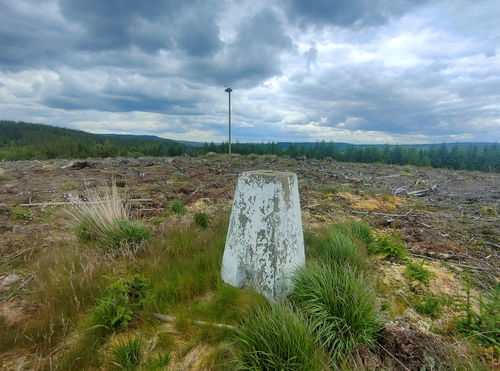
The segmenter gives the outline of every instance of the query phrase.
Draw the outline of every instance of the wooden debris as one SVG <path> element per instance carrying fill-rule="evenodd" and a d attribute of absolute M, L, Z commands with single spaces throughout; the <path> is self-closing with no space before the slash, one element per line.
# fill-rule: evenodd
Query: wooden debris
<path fill-rule="evenodd" d="M 200 326 L 206 326 L 220 328 L 233 330 L 237 330 L 238 329 L 236 326 L 224 324 L 212 323 L 196 320 L 190 320 L 189 322 L 195 325 Z M 155 312 L 154 317 L 155 317 L 166 322 L 173 323 L 177 322 L 179 320 L 175 317 L 156 313 Z"/>

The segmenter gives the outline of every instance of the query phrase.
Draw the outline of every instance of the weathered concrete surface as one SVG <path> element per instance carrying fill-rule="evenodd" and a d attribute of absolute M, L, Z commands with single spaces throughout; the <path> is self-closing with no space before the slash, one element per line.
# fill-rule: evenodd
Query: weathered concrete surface
<path fill-rule="evenodd" d="M 305 264 L 303 236 L 297 178 L 294 173 L 258 170 L 245 172 L 239 176 L 234 198 L 222 265 L 222 278 L 226 283 L 238 287 L 250 287 L 271 300 L 277 300 L 289 293 L 291 288 L 290 275 L 299 267 Z"/>

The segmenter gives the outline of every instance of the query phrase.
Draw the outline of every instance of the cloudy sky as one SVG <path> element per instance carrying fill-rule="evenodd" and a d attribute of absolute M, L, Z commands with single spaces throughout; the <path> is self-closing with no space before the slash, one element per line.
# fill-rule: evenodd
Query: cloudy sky
<path fill-rule="evenodd" d="M 227 132 L 227 97 L 223 86 L 233 87 L 233 136 L 240 141 L 304 141 L 329 140 L 356 143 L 431 143 L 465 141 L 500 141 L 500 1 L 496 0 L 233 0 L 0 0 L 0 118 L 60 125 L 98 133 L 151 134 L 169 138 L 199 141 L 223 141 Z"/>

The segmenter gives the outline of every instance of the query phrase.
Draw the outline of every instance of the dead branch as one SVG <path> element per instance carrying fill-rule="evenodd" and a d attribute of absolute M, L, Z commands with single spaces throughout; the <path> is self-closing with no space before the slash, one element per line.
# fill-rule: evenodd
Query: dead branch
<path fill-rule="evenodd" d="M 206 321 L 193 320 L 189 320 L 189 322 L 195 325 L 200 326 L 206 326 L 220 328 L 233 330 L 237 330 L 237 327 L 232 325 L 214 323 L 204 322 Z M 173 323 L 177 322 L 178 320 L 176 317 L 155 313 L 154 316 L 155 317 L 166 322 Z"/>
<path fill-rule="evenodd" d="M 430 260 L 448 264 L 460 267 L 472 269 L 481 270 L 491 271 L 495 271 L 495 269 L 486 267 L 478 266 L 472 266 L 459 263 L 450 262 L 448 261 L 430 257 L 428 256 L 418 254 L 410 253 L 410 255 L 416 257 Z"/>
<path fill-rule="evenodd" d="M 370 215 L 378 215 L 392 217 L 404 217 L 413 216 L 415 215 L 409 213 L 413 210 L 410 210 L 408 213 L 404 214 L 394 214 L 375 212 L 368 212 L 351 210 L 352 215 L 353 214 Z"/>
<path fill-rule="evenodd" d="M 30 203 L 20 204 L 20 206 L 25 207 L 38 207 L 55 206 L 72 205 L 78 203 L 77 201 L 70 201 L 66 202 L 55 202 L 35 203 Z M 135 202 L 149 202 L 154 201 L 151 199 L 131 199 L 126 201 Z M 89 203 L 98 203 L 96 202 L 86 202 Z"/>
<path fill-rule="evenodd" d="M 489 242 L 485 242 L 483 243 L 489 246 L 495 247 L 496 248 L 500 248 L 500 245 Z"/>

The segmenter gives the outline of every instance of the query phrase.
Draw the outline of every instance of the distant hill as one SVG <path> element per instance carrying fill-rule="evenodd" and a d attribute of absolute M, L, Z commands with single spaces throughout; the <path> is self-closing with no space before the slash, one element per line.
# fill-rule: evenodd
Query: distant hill
<path fill-rule="evenodd" d="M 98 135 L 118 138 L 129 139 L 140 139 L 158 141 L 166 141 L 175 142 L 188 145 L 189 146 L 201 147 L 204 144 L 201 142 L 183 141 L 164 138 L 153 135 L 143 135 L 121 134 L 96 134 Z"/>
<path fill-rule="evenodd" d="M 78 130 L 39 124 L 9 121 L 0 121 L 0 160 L 20 160 L 66 158 L 115 157 L 124 156 L 175 156 L 187 154 L 194 155 L 212 152 L 223 154 L 229 152 L 227 143 L 208 143 L 182 142 L 150 135 L 108 134 L 93 134 Z M 254 154 L 263 155 L 267 154 L 297 158 L 320 159 L 329 158 L 339 161 L 369 163 L 381 163 L 401 165 L 431 166 L 441 168 L 488 171 L 500 172 L 500 146 L 496 143 L 453 143 L 406 145 L 379 145 L 338 143 L 322 141 L 318 142 L 240 143 L 233 143 L 232 153 L 244 155 Z"/>
<path fill-rule="evenodd" d="M 108 157 L 125 156 L 171 156 L 180 155 L 192 152 L 188 145 L 171 140 L 150 136 L 105 135 L 93 134 L 78 130 L 41 124 L 9 121 L 0 121 L 0 160 L 18 160 L 64 158 Z"/>
<path fill-rule="evenodd" d="M 433 146 L 439 146 L 443 144 L 443 143 L 413 144 L 353 144 L 342 142 L 317 142 L 277 142 L 276 144 L 284 148 L 286 148 L 292 145 L 299 146 L 303 146 L 306 148 L 310 148 L 322 143 L 325 143 L 329 145 L 333 145 L 340 150 L 344 150 L 348 147 L 352 146 L 361 147 L 375 147 L 379 149 L 382 149 L 387 146 L 392 147 L 400 146 L 406 148 L 413 147 L 417 149 L 428 149 Z M 445 143 L 444 144 L 448 149 L 454 146 L 458 146 L 460 148 L 466 148 L 472 145 L 474 145 L 480 149 L 487 145 L 491 145 L 493 143 L 483 142 L 454 142 L 452 143 Z"/>

